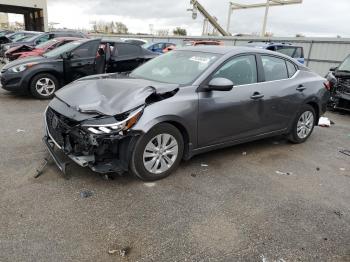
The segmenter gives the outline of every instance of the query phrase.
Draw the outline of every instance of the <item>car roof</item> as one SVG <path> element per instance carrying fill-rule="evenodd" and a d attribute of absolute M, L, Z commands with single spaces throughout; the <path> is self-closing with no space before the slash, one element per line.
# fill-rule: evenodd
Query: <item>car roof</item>
<path fill-rule="evenodd" d="M 73 37 L 57 37 L 52 39 L 53 40 L 62 41 L 69 40 L 74 41 L 83 39 L 85 38 Z"/>
<path fill-rule="evenodd" d="M 203 45 L 205 46 L 194 46 L 182 47 L 175 50 L 180 51 L 188 51 L 203 52 L 216 54 L 227 55 L 234 55 L 244 53 L 252 53 L 267 54 L 277 56 L 279 56 L 286 59 L 291 60 L 292 58 L 286 55 L 276 52 L 264 49 L 251 47 L 243 46 L 221 46 L 217 45 L 209 46 Z"/>
<path fill-rule="evenodd" d="M 257 42 L 251 41 L 247 43 L 246 46 L 253 46 L 262 48 L 266 48 L 270 46 L 286 46 L 297 47 L 297 46 L 291 43 L 279 42 Z"/>

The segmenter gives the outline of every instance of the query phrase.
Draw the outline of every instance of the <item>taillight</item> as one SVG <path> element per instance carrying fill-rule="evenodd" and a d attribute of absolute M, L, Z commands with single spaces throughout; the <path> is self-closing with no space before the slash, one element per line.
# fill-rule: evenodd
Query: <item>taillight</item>
<path fill-rule="evenodd" d="M 332 86 L 331 87 L 331 82 L 330 81 L 326 81 L 325 83 L 324 81 L 324 87 L 329 91 L 330 91 Z"/>

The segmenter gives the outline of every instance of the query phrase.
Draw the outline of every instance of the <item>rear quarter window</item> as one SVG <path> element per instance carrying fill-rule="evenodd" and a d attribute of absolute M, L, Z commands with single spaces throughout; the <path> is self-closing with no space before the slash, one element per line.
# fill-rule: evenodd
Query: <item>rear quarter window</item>
<path fill-rule="evenodd" d="M 285 60 L 284 59 L 272 56 L 261 56 L 264 71 L 265 77 L 265 81 L 270 81 L 286 79 L 288 78 L 288 72 Z"/>
<path fill-rule="evenodd" d="M 288 76 L 290 77 L 294 76 L 297 71 L 297 70 L 296 66 L 292 63 L 288 61 L 286 61 L 288 72 Z"/>
<path fill-rule="evenodd" d="M 114 54 L 121 57 L 122 56 L 136 56 L 140 54 L 141 52 L 141 48 L 138 46 L 131 44 L 126 44 L 122 43 L 124 44 L 116 44 L 116 48 L 115 49 Z"/>

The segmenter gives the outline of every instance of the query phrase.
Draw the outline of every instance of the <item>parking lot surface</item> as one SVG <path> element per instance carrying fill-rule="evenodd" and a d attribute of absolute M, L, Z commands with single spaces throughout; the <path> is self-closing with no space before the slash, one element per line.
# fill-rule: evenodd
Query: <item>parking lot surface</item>
<path fill-rule="evenodd" d="M 42 160 L 48 155 L 41 141 L 43 131 L 42 114 L 48 102 L 35 100 L 29 97 L 12 95 L 0 90 L 0 118 L 1 122 L 0 153 L 0 261 L 267 261 L 350 261 L 350 157 L 338 152 L 345 148 L 350 149 L 350 114 L 326 113 L 335 124 L 328 128 L 317 127 L 309 140 L 302 145 L 292 145 L 281 137 L 267 139 L 201 155 L 181 164 L 177 172 L 165 179 L 151 183 L 145 183 L 129 175 L 118 176 L 113 180 L 105 180 L 88 169 L 71 164 L 68 168 L 70 179 L 66 180 L 52 162 L 46 168 L 43 175 L 38 178 L 33 177 Z"/>

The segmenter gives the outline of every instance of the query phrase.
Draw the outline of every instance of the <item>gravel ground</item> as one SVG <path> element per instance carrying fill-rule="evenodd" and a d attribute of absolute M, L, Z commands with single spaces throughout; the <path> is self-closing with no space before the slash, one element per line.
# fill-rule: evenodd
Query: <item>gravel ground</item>
<path fill-rule="evenodd" d="M 312 136 L 305 144 L 291 145 L 281 137 L 267 139 L 201 155 L 181 164 L 180 168 L 170 177 L 154 183 L 145 183 L 129 175 L 105 181 L 97 174 L 73 164 L 69 168 L 70 180 L 64 179 L 54 164 L 50 162 L 42 176 L 36 179 L 32 177 L 43 158 L 48 155 L 41 141 L 42 133 L 42 113 L 48 102 L 13 95 L 0 90 L 0 115 L 1 123 L 0 154 L 0 261 L 266 261 L 350 261 L 350 157 L 338 152 L 343 148 L 350 148 L 350 114 L 326 113 L 336 124 L 329 128 L 316 127 Z M 91 196 L 85 198 L 80 195 L 85 191 L 91 192 Z M 108 250 L 118 250 L 113 254 L 108 254 Z M 125 257 L 119 252 L 125 248 Z"/>

